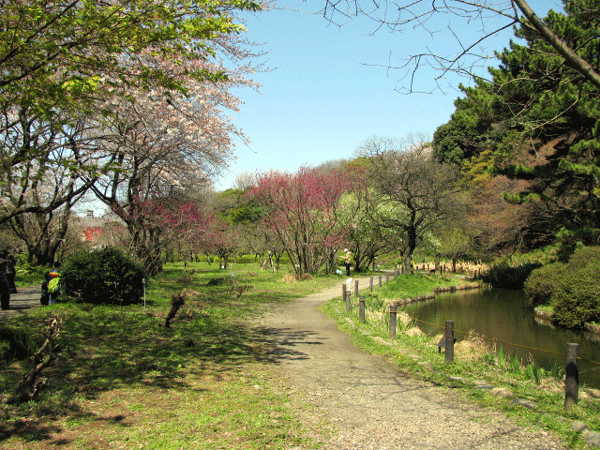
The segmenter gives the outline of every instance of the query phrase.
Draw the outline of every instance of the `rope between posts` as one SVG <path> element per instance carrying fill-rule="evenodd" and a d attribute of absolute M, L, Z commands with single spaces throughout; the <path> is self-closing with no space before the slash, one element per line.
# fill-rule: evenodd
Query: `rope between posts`
<path fill-rule="evenodd" d="M 559 356 L 566 357 L 566 353 L 562 353 L 545 350 L 526 346 L 497 339 L 498 338 L 489 338 L 483 335 L 473 332 L 466 332 L 452 328 L 452 332 L 460 333 L 466 336 L 470 335 L 474 335 L 482 339 L 495 343 L 499 343 L 528 350 L 532 350 L 535 351 Z M 415 318 L 403 311 L 401 313 L 407 316 L 412 320 L 429 325 L 435 328 L 438 328 L 445 331 L 445 327 L 429 322 Z M 583 358 L 578 356 L 576 360 L 585 361 L 596 366 L 600 366 L 600 362 L 598 362 Z M 389 313 L 399 313 L 397 310 L 392 311 L 390 308 Z"/>
<path fill-rule="evenodd" d="M 473 332 L 466 332 L 459 330 L 453 328 L 452 331 L 458 333 L 462 334 L 466 336 L 470 335 L 474 335 L 482 339 L 495 343 L 499 343 L 528 350 L 531 350 L 539 352 L 561 356 L 566 357 L 566 353 L 560 353 L 522 345 L 505 341 L 495 338 L 489 338 L 483 335 Z M 412 321 L 423 323 L 442 330 L 445 330 L 445 327 L 429 322 L 415 318 L 404 312 L 401 313 L 407 315 Z M 579 360 L 588 362 L 593 365 L 600 366 L 600 363 L 587 359 L 578 356 L 577 359 Z"/>

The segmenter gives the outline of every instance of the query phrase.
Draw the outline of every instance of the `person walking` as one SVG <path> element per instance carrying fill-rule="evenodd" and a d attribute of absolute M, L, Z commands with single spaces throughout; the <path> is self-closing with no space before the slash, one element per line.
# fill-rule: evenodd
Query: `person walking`
<path fill-rule="evenodd" d="M 9 256 L 7 250 L 0 251 L 0 305 L 2 310 L 8 310 L 10 303 L 10 298 L 12 287 L 10 277 L 11 270 Z"/>
<path fill-rule="evenodd" d="M 350 250 L 346 248 L 344 251 L 345 255 L 344 256 L 344 261 L 346 269 L 346 275 L 349 276 L 350 274 L 350 269 L 352 261 L 352 252 L 348 251 Z"/>
<path fill-rule="evenodd" d="M 61 263 L 57 260 L 50 271 L 46 273 L 45 280 L 48 293 L 48 304 L 55 304 L 60 292 L 58 284 L 60 280 Z M 42 291 L 44 291 L 44 286 L 42 286 Z"/>

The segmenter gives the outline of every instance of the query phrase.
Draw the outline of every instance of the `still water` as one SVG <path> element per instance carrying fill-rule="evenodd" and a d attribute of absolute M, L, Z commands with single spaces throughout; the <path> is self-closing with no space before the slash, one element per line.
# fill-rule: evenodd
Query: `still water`
<path fill-rule="evenodd" d="M 526 299 L 523 291 L 492 289 L 490 290 L 474 290 L 436 295 L 435 300 L 408 306 L 405 311 L 416 319 L 435 324 L 436 326 L 419 323 L 419 327 L 426 333 L 433 336 L 443 334 L 445 320 L 453 320 L 456 340 L 462 340 L 471 330 L 490 339 L 496 339 L 498 348 L 502 345 L 504 353 L 527 359 L 532 357 L 539 366 L 549 369 L 556 364 L 564 368 L 566 357 L 567 343 L 579 343 L 579 358 L 580 382 L 595 388 L 600 388 L 600 338 L 587 332 L 562 329 L 535 318 L 533 311 L 526 306 Z"/>

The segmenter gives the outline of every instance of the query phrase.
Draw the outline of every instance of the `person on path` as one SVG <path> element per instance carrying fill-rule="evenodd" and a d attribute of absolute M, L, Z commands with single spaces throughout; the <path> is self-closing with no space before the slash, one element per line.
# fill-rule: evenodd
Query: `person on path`
<path fill-rule="evenodd" d="M 10 298 L 12 287 L 10 279 L 11 265 L 8 253 L 6 250 L 0 251 L 0 302 L 2 310 L 8 310 L 10 303 Z"/>
<path fill-rule="evenodd" d="M 352 261 L 352 252 L 348 251 L 350 250 L 346 248 L 347 249 L 344 249 L 345 256 L 344 257 L 344 261 L 346 269 L 346 275 L 349 276 L 350 274 L 350 269 Z"/>
<path fill-rule="evenodd" d="M 44 283 L 48 293 L 48 304 L 54 304 L 58 298 L 59 292 L 58 287 L 56 284 L 60 276 L 60 270 L 61 264 L 58 260 L 53 264 L 53 269 L 46 273 L 45 277 L 45 281 L 42 285 L 42 291 L 43 293 L 42 298 L 44 295 Z M 55 280 L 54 284 L 51 280 Z M 41 304 L 44 304 L 43 300 Z"/>
<path fill-rule="evenodd" d="M 18 293 L 15 282 L 16 276 L 16 259 L 13 255 L 9 253 L 7 257 L 8 261 L 8 277 L 10 288 L 10 294 L 14 294 Z"/>

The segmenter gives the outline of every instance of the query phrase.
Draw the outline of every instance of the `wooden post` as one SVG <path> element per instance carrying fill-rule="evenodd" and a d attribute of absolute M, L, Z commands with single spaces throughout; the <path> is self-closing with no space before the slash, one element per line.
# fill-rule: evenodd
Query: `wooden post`
<path fill-rule="evenodd" d="M 371 275 L 370 279 L 370 283 L 369 288 L 372 293 L 373 290 L 373 285 L 374 279 Z"/>
<path fill-rule="evenodd" d="M 352 291 L 348 290 L 346 292 L 346 310 L 347 312 L 351 311 L 351 292 Z"/>
<path fill-rule="evenodd" d="M 392 278 L 397 279 L 399 274 L 399 270 L 397 267 L 394 272 L 394 277 Z"/>
<path fill-rule="evenodd" d="M 365 321 L 365 297 L 364 295 L 360 297 L 359 304 L 359 323 L 364 323 Z"/>
<path fill-rule="evenodd" d="M 565 373 L 566 371 L 565 384 L 565 397 L 564 408 L 567 410 L 578 403 L 578 364 L 577 360 L 578 356 L 579 344 L 575 343 L 567 343 L 567 359 Z"/>
<path fill-rule="evenodd" d="M 395 339 L 396 337 L 396 333 L 397 311 L 397 306 L 395 305 L 390 305 L 390 315 L 389 334 L 389 338 L 391 339 Z"/>
<path fill-rule="evenodd" d="M 359 280 L 355 280 L 355 296 L 358 297 L 359 291 Z"/>
<path fill-rule="evenodd" d="M 347 287 L 345 283 L 343 283 L 342 286 L 342 300 L 345 301 L 346 301 L 346 293 Z"/>
<path fill-rule="evenodd" d="M 382 275 L 379 275 L 379 287 L 382 287 Z"/>
<path fill-rule="evenodd" d="M 454 325 L 454 321 L 446 321 L 445 324 L 445 363 L 450 363 L 454 362 L 454 336 L 453 331 Z"/>

